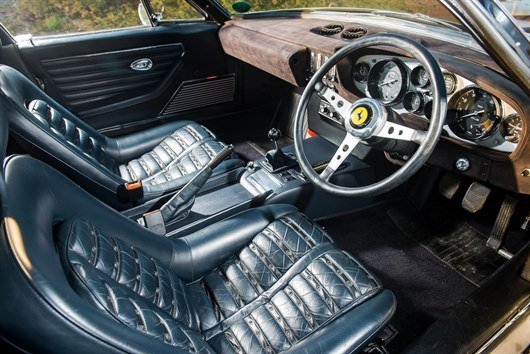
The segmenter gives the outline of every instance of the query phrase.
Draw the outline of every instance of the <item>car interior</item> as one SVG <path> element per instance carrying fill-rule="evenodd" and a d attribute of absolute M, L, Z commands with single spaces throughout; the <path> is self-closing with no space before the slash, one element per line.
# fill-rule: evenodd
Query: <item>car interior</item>
<path fill-rule="evenodd" d="M 150 25 L 116 30 L 16 39 L 0 24 L 0 145 L 4 168 L 0 186 L 3 222 L 0 245 L 0 278 L 4 285 L 0 297 L 0 343 L 9 351 L 68 353 L 282 352 L 385 353 L 485 353 L 530 307 L 530 186 L 530 96 L 461 24 L 410 15 L 326 8 L 232 14 L 215 0 L 189 1 L 205 18 L 185 21 L 154 21 Z M 152 10 L 147 0 L 141 6 Z"/>

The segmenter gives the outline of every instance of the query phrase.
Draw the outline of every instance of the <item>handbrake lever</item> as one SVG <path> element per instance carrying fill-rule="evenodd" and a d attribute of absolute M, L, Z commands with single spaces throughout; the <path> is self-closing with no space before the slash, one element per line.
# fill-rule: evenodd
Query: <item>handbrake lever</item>
<path fill-rule="evenodd" d="M 152 231 L 158 234 L 166 235 L 166 226 L 168 222 L 181 220 L 187 217 L 194 203 L 196 195 L 212 175 L 214 169 L 233 153 L 233 144 L 225 147 L 206 165 L 186 184 L 168 201 L 158 209 L 145 213 L 139 221 Z"/>

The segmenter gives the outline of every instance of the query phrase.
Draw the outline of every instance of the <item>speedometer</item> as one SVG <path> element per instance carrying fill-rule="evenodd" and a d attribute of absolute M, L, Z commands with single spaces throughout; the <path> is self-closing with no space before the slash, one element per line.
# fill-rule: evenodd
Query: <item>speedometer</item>
<path fill-rule="evenodd" d="M 407 88 L 407 72 L 403 63 L 398 60 L 383 60 L 373 66 L 368 76 L 368 90 L 371 97 L 378 100 L 386 104 L 395 103 L 401 99 Z"/>
<path fill-rule="evenodd" d="M 482 89 L 476 88 L 471 88 L 456 93 L 449 105 L 448 118 L 450 122 L 449 128 L 458 136 L 467 140 L 476 141 L 485 139 L 491 136 L 499 126 L 501 113 L 501 107 L 498 99 Z"/>

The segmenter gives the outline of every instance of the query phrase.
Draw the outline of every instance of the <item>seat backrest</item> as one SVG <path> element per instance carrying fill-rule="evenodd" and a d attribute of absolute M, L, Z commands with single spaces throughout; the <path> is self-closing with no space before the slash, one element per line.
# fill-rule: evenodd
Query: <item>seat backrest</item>
<path fill-rule="evenodd" d="M 106 151 L 109 143 L 109 139 L 71 113 L 50 97 L 20 72 L 8 66 L 0 65 L 0 78 L 1 104 L 5 106 L 12 136 L 30 153 L 59 169 L 74 180 L 85 179 L 88 185 L 93 184 L 106 189 L 105 193 L 115 193 L 118 186 L 124 182 L 117 170 L 119 165 Z M 98 190 L 92 190 L 96 195 Z"/>

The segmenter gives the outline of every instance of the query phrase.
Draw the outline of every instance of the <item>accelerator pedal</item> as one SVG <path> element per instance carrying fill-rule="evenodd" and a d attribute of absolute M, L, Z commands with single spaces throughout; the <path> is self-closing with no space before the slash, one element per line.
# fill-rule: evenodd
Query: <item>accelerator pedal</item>
<path fill-rule="evenodd" d="M 517 203 L 518 199 L 507 194 L 504 199 L 494 224 L 493 228 L 487 241 L 488 246 L 494 249 L 498 252 L 500 251 L 509 225 L 516 208 Z"/>
<path fill-rule="evenodd" d="M 469 212 L 474 213 L 478 212 L 483 208 L 491 192 L 489 188 L 477 182 L 473 182 L 469 187 L 462 201 L 462 207 Z"/>
<path fill-rule="evenodd" d="M 458 191 L 462 183 L 462 176 L 449 172 L 444 175 L 441 179 L 439 183 L 439 191 L 446 199 L 452 200 Z"/>

